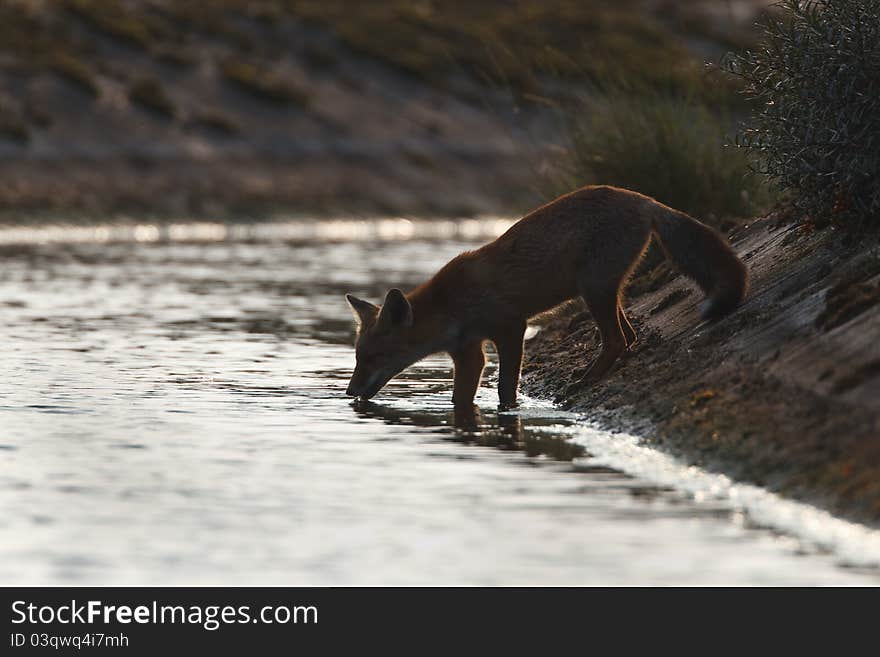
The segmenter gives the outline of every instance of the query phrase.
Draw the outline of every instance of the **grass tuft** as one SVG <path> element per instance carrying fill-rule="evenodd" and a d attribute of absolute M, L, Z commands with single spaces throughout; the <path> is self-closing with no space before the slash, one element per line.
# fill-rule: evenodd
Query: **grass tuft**
<path fill-rule="evenodd" d="M 569 145 L 560 172 L 552 178 L 549 193 L 560 193 L 585 184 L 608 184 L 635 190 L 717 226 L 722 219 L 751 216 L 770 199 L 760 177 L 752 172 L 745 151 L 726 144 L 725 134 L 734 126 L 723 110 L 714 109 L 697 99 L 660 93 L 638 93 L 608 90 L 569 109 L 567 118 Z"/>

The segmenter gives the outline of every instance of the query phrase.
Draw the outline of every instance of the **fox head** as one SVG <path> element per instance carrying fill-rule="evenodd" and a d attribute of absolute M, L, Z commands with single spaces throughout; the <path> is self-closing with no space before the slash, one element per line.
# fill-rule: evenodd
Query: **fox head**
<path fill-rule="evenodd" d="M 414 321 L 412 307 L 402 291 L 396 288 L 389 291 L 381 307 L 347 293 L 346 298 L 353 311 L 358 322 L 358 328 L 355 346 L 356 354 L 356 366 L 346 391 L 347 395 L 368 399 L 375 395 L 389 380 L 422 356 L 415 344 L 412 330 Z"/>

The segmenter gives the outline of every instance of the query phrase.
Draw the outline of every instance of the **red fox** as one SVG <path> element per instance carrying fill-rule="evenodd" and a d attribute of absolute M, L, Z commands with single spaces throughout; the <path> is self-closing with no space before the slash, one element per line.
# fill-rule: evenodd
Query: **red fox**
<path fill-rule="evenodd" d="M 405 294 L 399 289 L 390 289 L 381 307 L 348 294 L 346 298 L 358 320 L 355 367 L 346 394 L 368 400 L 394 376 L 429 354 L 448 351 L 454 362 L 453 402 L 456 407 L 472 405 L 485 365 L 483 342 L 489 340 L 495 344 L 499 360 L 498 392 L 501 409 L 515 407 L 527 320 L 580 294 L 599 328 L 603 349 L 577 384 L 594 384 L 606 374 L 624 350 L 631 348 L 637 338 L 621 303 L 621 290 L 655 234 L 666 252 L 684 274 L 695 280 L 707 297 L 700 311 L 704 319 L 716 319 L 732 311 L 745 297 L 748 281 L 747 269 L 719 233 L 691 217 L 639 193 L 608 186 L 587 186 L 561 197 L 529 213 L 493 242 L 455 257 L 428 281 Z"/>

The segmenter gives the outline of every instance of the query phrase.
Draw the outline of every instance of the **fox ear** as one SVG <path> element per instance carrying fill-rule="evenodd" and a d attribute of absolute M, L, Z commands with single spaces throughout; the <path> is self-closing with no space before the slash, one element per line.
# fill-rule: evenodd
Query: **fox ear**
<path fill-rule="evenodd" d="M 380 308 L 371 303 L 361 299 L 350 294 L 346 294 L 345 297 L 354 313 L 356 318 L 361 325 L 372 322 L 378 316 Z"/>
<path fill-rule="evenodd" d="M 406 327 L 411 326 L 413 322 L 413 316 L 412 307 L 402 291 L 396 288 L 392 288 L 387 294 L 379 315 L 377 322 L 377 326 L 384 329 Z"/>

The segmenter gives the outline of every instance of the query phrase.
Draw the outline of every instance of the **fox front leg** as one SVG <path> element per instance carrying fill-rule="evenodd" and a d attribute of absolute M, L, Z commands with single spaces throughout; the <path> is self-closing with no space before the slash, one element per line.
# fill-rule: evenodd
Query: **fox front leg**
<path fill-rule="evenodd" d="M 499 359 L 499 380 L 498 384 L 499 406 L 501 410 L 508 410 L 517 406 L 517 392 L 521 371 L 521 366 L 523 355 L 523 341 L 526 328 L 524 324 L 497 336 L 494 340 Z"/>
<path fill-rule="evenodd" d="M 454 364 L 454 377 L 453 402 L 456 408 L 468 407 L 472 405 L 480 382 L 485 363 L 485 356 L 482 341 L 475 341 L 451 354 Z"/>

